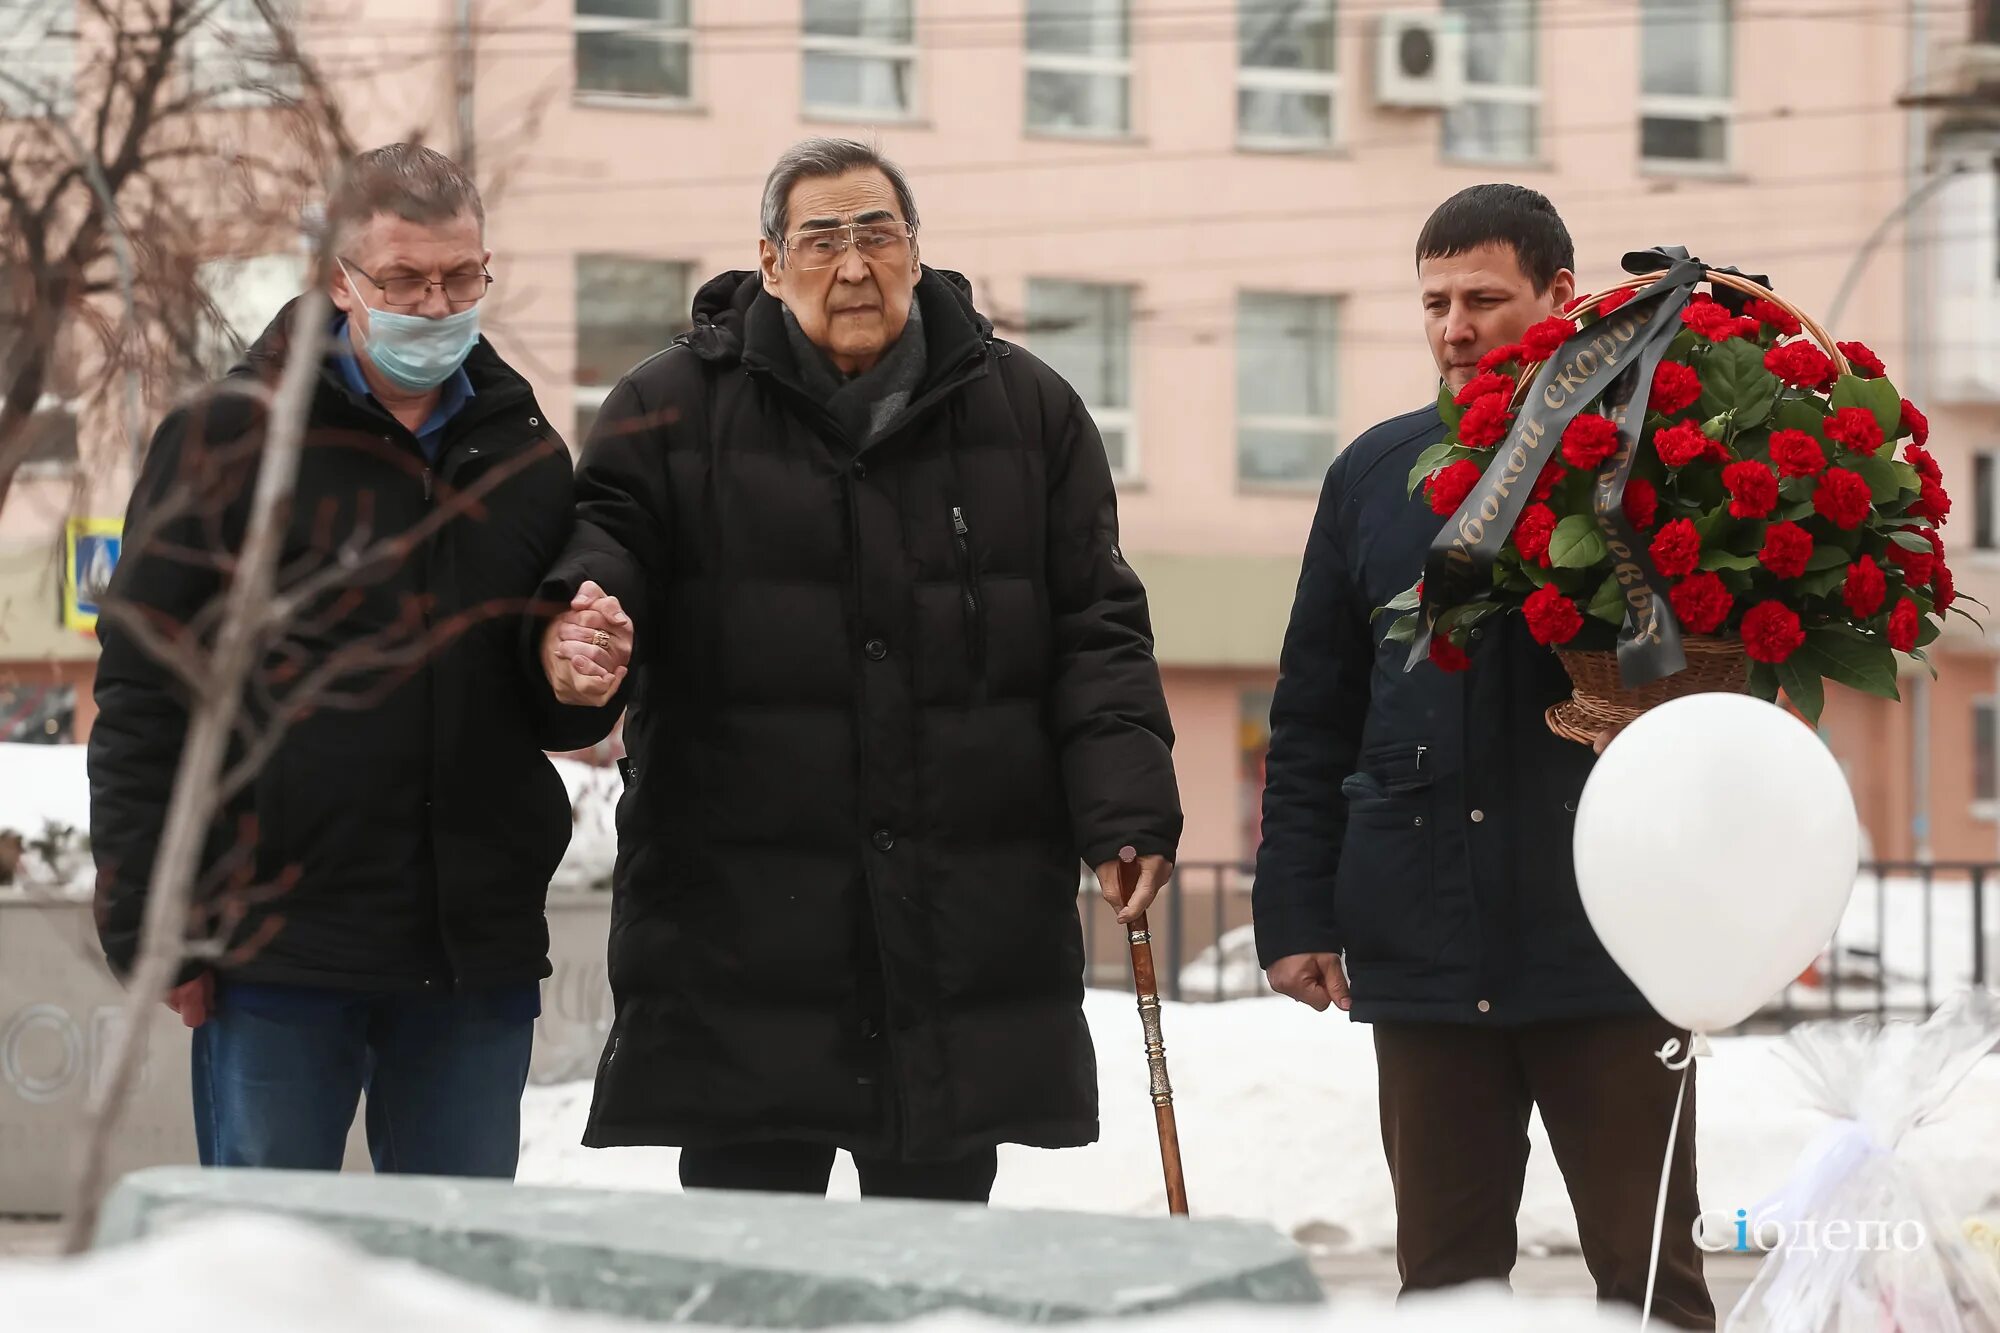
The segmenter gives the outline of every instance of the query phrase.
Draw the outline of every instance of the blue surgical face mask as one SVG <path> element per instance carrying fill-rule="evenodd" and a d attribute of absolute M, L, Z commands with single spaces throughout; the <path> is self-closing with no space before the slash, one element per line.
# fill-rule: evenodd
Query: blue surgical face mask
<path fill-rule="evenodd" d="M 437 387 L 459 370 L 479 340 L 479 305 L 435 320 L 367 307 L 367 322 L 363 330 L 363 350 L 383 376 L 399 387 L 411 392 L 425 392 Z"/>

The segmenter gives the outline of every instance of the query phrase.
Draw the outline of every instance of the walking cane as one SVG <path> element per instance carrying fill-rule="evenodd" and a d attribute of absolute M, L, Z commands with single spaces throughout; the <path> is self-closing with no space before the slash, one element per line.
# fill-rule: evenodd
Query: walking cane
<path fill-rule="evenodd" d="M 1139 1013 L 1142 1024 L 1166 1191 L 1170 1215 L 1187 1215 L 1188 1205 L 1171 1086 L 1167 1069 L 1161 1027 L 1161 1008 L 1151 950 L 1151 939 L 1146 916 L 1143 912 L 1127 927 Z M 1137 886 L 1140 869 L 1135 849 L 1127 847 L 1120 851 L 1119 876 L 1125 899 L 1128 903 Z"/>

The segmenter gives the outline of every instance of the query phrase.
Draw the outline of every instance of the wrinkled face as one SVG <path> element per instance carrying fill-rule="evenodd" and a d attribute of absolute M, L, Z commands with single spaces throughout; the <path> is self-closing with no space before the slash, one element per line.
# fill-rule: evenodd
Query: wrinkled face
<path fill-rule="evenodd" d="M 1521 267 L 1512 245 L 1493 241 L 1455 256 L 1425 258 L 1418 269 L 1426 330 L 1437 367 L 1447 386 L 1455 392 L 1475 377 L 1477 361 L 1494 348 L 1517 342 L 1529 327 L 1553 314 L 1574 297 L 1574 275 L 1567 269 L 1559 271 L 1548 288 L 1539 293 Z"/>
<path fill-rule="evenodd" d="M 474 301 L 452 301 L 442 286 L 432 286 L 412 304 L 402 304 L 400 286 L 412 286 L 415 278 L 443 284 L 457 277 L 465 291 L 484 293 L 483 272 L 492 255 L 484 246 L 479 223 L 469 212 L 442 223 L 417 223 L 389 214 L 378 214 L 348 240 L 332 270 L 330 293 L 333 304 L 359 326 L 363 338 L 367 337 L 370 308 L 426 318 L 440 318 L 466 310 Z"/>
<path fill-rule="evenodd" d="M 760 262 L 765 289 L 784 303 L 809 339 L 849 375 L 870 368 L 903 333 L 921 266 L 914 240 L 901 237 L 904 218 L 891 183 L 881 171 L 869 167 L 830 177 L 800 180 L 789 195 L 784 248 L 760 240 Z"/>

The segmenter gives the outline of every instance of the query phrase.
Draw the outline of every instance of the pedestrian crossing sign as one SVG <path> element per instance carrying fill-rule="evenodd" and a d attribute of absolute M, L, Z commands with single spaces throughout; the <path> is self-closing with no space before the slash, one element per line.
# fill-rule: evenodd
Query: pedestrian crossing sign
<path fill-rule="evenodd" d="M 66 523 L 62 597 L 63 624 L 65 628 L 87 632 L 95 632 L 101 602 L 119 557 L 122 538 L 122 522 L 114 519 L 73 518 Z"/>

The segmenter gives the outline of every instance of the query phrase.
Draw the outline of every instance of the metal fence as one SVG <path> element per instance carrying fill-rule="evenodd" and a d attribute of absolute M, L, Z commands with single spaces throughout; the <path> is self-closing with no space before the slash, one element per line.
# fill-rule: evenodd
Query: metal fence
<path fill-rule="evenodd" d="M 1752 1022 L 1785 1026 L 1803 1019 L 1863 1015 L 1921 1016 L 1964 984 L 2000 984 L 2000 862 L 1871 862 L 1862 867 L 1848 911 L 1826 951 Z M 1211 1001 L 1267 994 L 1250 930 L 1252 865 L 1195 861 L 1177 866 L 1172 886 L 1148 915 L 1163 992 L 1172 1000 Z M 1087 875 L 1080 900 L 1090 984 L 1114 987 L 1130 985 L 1129 960 L 1123 932 Z"/>

